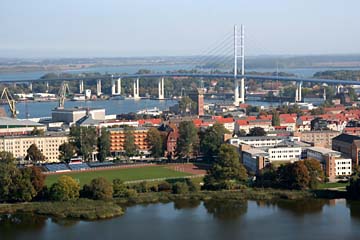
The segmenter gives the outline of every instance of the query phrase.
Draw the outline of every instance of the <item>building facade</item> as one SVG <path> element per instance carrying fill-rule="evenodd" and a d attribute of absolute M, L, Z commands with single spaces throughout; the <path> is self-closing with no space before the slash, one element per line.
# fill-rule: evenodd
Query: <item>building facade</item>
<path fill-rule="evenodd" d="M 114 155 L 118 155 L 125 152 L 125 142 L 127 131 L 129 131 L 134 137 L 134 142 L 136 146 L 138 151 L 144 154 L 144 155 L 149 154 L 150 146 L 148 141 L 147 140 L 147 135 L 149 128 L 139 127 L 137 128 L 132 128 L 128 130 L 123 128 L 118 128 L 108 129 L 108 130 L 110 134 L 110 152 Z"/>
<path fill-rule="evenodd" d="M 49 163 L 54 162 L 59 162 L 59 154 L 60 156 L 59 147 L 60 145 L 68 141 L 68 135 L 48 135 L 46 136 L 8 136 L 0 138 L 0 151 L 6 151 L 12 153 L 16 159 L 20 160 L 24 160 L 27 154 L 27 151 L 32 144 L 36 144 L 36 145 L 45 157 L 45 162 Z"/>

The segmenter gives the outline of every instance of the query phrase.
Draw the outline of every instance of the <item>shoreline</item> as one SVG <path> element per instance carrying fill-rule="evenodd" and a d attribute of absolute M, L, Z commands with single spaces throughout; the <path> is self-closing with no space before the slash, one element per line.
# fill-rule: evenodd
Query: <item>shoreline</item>
<path fill-rule="evenodd" d="M 109 201 L 92 200 L 83 198 L 74 201 L 60 202 L 53 202 L 49 201 L 43 202 L 11 203 L 0 204 L 0 215 L 7 214 L 30 213 L 60 219 L 69 219 L 76 220 L 93 221 L 112 218 L 121 216 L 126 213 L 126 207 L 143 204 L 167 203 L 182 200 L 192 200 L 207 201 L 211 200 L 224 201 L 241 201 L 250 200 L 261 201 L 259 200 L 268 201 L 287 200 L 291 201 L 309 199 L 331 199 L 346 198 L 346 193 L 341 191 L 327 190 L 304 191 L 294 190 L 264 189 L 250 188 L 241 190 L 229 191 L 202 191 L 183 194 L 173 194 L 169 192 L 153 192 L 141 193 L 136 196 L 128 198 L 115 198 Z"/>

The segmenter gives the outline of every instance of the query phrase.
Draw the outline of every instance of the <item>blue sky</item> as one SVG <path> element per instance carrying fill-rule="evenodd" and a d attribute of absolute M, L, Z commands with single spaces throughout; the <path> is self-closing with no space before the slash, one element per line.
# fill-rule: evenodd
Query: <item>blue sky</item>
<path fill-rule="evenodd" d="M 360 53 L 360 0 L 304 0 L 298 1 L 288 0 L 127 0 L 0 0 L 0 57 L 91 57 L 112 56 L 187 55 L 200 53 L 215 41 L 220 40 L 232 32 L 234 24 L 244 24 L 246 31 L 247 55 L 272 54 L 327 54 Z"/>

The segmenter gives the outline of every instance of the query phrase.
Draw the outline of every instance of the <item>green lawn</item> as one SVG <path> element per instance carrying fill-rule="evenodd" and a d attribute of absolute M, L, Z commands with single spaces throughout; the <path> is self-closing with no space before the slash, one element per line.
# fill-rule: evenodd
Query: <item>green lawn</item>
<path fill-rule="evenodd" d="M 101 170 L 102 171 L 69 173 L 51 175 L 47 175 L 46 180 L 46 185 L 51 186 L 60 176 L 65 175 L 71 176 L 79 181 L 81 186 L 89 182 L 93 179 L 97 177 L 104 177 L 111 181 L 116 178 L 118 178 L 124 181 L 141 180 L 160 178 L 182 177 L 192 175 L 189 173 L 185 173 L 172 170 L 162 166 L 153 166 L 149 167 L 144 167 L 123 169 Z"/>
<path fill-rule="evenodd" d="M 332 183 L 324 183 L 319 185 L 319 189 L 337 188 L 344 188 L 350 184 L 348 183 L 344 183 L 334 182 Z"/>

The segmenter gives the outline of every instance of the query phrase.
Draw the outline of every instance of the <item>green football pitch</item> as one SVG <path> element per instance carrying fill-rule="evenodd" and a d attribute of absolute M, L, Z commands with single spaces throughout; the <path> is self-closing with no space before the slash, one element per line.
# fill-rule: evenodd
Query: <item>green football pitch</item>
<path fill-rule="evenodd" d="M 191 175 L 190 173 L 178 172 L 162 166 L 150 166 L 146 167 L 132 168 L 120 169 L 116 169 L 104 170 L 85 172 L 78 172 L 74 173 L 68 172 L 61 174 L 47 175 L 46 180 L 46 185 L 51 186 L 61 176 L 66 175 L 70 176 L 79 181 L 81 186 L 88 183 L 93 179 L 99 177 L 103 177 L 111 181 L 114 179 L 118 178 L 124 181 L 145 180 L 149 179 L 164 178 L 170 178 L 183 177 Z"/>

